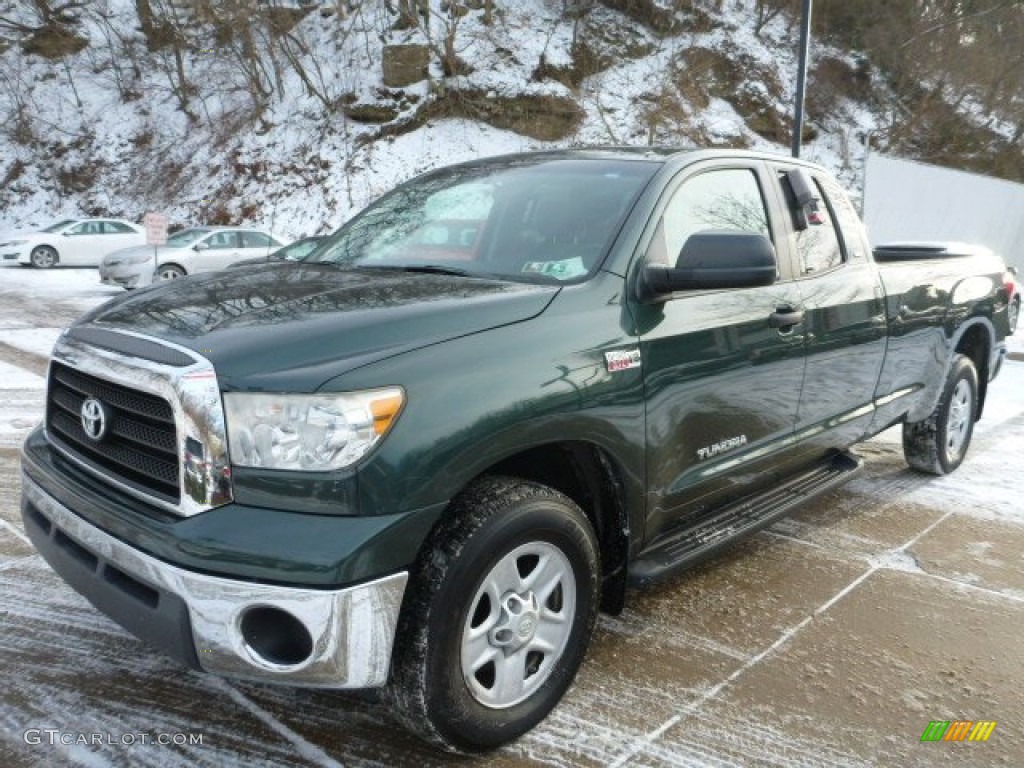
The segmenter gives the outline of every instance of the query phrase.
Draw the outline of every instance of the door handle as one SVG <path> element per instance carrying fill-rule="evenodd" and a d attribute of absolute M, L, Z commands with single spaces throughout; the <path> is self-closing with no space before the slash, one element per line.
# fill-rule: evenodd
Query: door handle
<path fill-rule="evenodd" d="M 793 310 L 789 308 L 781 308 L 773 312 L 769 317 L 769 323 L 770 327 L 782 330 L 788 329 L 803 322 L 805 312 L 801 310 Z"/>

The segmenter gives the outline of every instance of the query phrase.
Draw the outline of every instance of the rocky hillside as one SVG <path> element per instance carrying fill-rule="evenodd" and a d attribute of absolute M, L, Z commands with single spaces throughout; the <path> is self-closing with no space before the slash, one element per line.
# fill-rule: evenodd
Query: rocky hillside
<path fill-rule="evenodd" d="M 788 152 L 798 36 L 792 3 L 755 0 L 387 0 L 333 3 L 259 2 L 252 0 L 44 0 L 0 2 L 0 229 L 75 214 L 106 214 L 138 219 L 146 209 L 164 211 L 178 224 L 254 222 L 293 236 L 331 229 L 396 182 L 440 164 L 522 149 L 587 144 L 652 144 L 746 147 Z M 934 83 L 927 72 L 899 83 L 890 64 L 884 70 L 852 39 L 819 20 L 813 49 L 804 155 L 837 171 L 856 193 L 866 145 L 971 168 L 1016 142 L 1012 121 L 988 117 L 975 98 L 957 98 L 952 82 Z M 933 93 L 927 120 L 957 127 L 953 139 L 914 123 L 923 99 Z"/>

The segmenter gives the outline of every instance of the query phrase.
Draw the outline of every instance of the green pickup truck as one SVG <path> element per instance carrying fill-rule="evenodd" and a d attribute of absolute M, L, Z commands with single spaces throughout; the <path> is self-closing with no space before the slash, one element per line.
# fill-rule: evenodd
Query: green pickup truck
<path fill-rule="evenodd" d="M 862 463 L 848 447 L 901 422 L 908 464 L 927 473 L 951 473 L 962 461 L 1005 352 L 1013 277 L 995 255 L 901 251 L 876 262 L 861 222 L 837 182 L 819 166 L 781 157 L 741 152 L 616 149 L 535 153 L 488 159 L 430 172 L 384 195 L 300 262 L 273 263 L 186 278 L 116 299 L 82 317 L 57 340 L 49 367 L 46 416 L 23 447 L 23 519 L 34 544 L 58 574 L 127 629 L 193 668 L 225 676 L 324 688 L 386 688 L 397 716 L 422 737 L 451 750 L 482 751 L 514 739 L 542 720 L 568 689 L 584 657 L 598 611 L 621 611 L 628 586 L 652 584 L 726 547 L 856 474 Z"/>

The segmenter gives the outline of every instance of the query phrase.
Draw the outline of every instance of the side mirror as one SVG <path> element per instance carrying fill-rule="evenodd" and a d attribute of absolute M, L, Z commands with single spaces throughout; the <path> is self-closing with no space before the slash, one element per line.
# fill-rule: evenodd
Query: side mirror
<path fill-rule="evenodd" d="M 665 300 L 678 291 L 757 287 L 772 285 L 777 278 L 777 260 L 774 247 L 766 236 L 751 232 L 731 231 L 704 231 L 693 234 L 685 242 L 675 266 L 646 265 L 642 270 L 640 282 L 640 299 L 648 302 Z"/>
<path fill-rule="evenodd" d="M 209 244 L 204 242 L 200 242 L 195 244 L 192 249 L 197 252 L 207 250 L 210 248 Z"/>

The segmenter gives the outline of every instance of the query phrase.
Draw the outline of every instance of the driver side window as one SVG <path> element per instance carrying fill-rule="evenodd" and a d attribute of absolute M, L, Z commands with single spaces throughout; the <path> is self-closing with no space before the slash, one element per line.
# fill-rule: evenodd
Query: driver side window
<path fill-rule="evenodd" d="M 647 262 L 674 266 L 684 244 L 691 235 L 697 232 L 711 230 L 747 231 L 771 237 L 768 216 L 757 178 L 752 169 L 720 169 L 702 173 L 687 180 L 674 194 L 661 219 L 647 255 Z"/>

